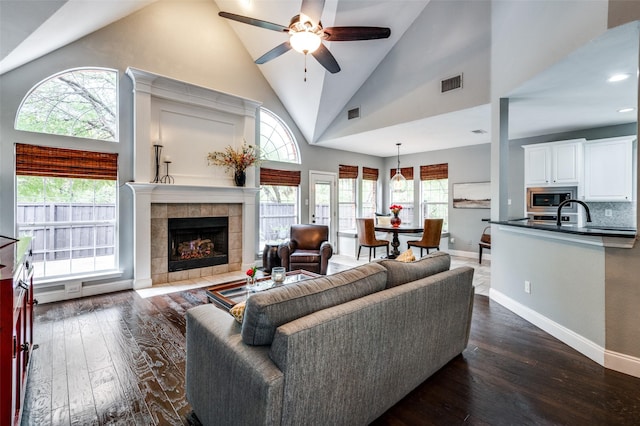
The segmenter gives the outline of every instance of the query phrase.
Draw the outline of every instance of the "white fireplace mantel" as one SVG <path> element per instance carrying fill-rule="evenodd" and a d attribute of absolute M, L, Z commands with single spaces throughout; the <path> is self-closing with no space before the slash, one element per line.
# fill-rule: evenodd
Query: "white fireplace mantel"
<path fill-rule="evenodd" d="M 220 167 L 210 167 L 207 162 L 208 151 L 224 151 L 226 146 L 239 147 L 245 143 L 254 145 L 256 136 L 256 115 L 261 103 L 257 101 L 203 87 L 134 68 L 128 68 L 126 72 L 133 82 L 134 157 L 133 182 L 128 183 L 134 194 L 134 289 L 152 286 L 151 261 L 151 203 L 218 203 L 242 205 L 242 268 L 248 267 L 255 262 L 256 210 L 256 200 L 259 189 L 255 187 L 256 178 L 254 166 L 247 169 L 247 187 L 236 187 L 231 176 Z M 154 145 L 161 145 L 160 173 L 169 174 L 175 179 L 174 184 L 152 183 L 157 181 Z"/>

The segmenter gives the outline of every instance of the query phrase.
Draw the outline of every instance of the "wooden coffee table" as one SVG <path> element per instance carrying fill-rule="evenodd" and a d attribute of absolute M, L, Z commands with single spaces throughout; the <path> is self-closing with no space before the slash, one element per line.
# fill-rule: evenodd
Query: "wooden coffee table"
<path fill-rule="evenodd" d="M 226 283 L 219 284 L 206 289 L 206 294 L 209 302 L 215 304 L 228 310 L 236 304 L 246 300 L 248 294 L 266 290 L 279 286 L 290 284 L 321 276 L 321 275 L 305 270 L 295 270 L 286 272 L 285 282 L 277 283 L 273 282 L 270 275 L 256 280 L 256 285 L 254 289 L 247 289 L 246 280 L 238 280 Z"/>

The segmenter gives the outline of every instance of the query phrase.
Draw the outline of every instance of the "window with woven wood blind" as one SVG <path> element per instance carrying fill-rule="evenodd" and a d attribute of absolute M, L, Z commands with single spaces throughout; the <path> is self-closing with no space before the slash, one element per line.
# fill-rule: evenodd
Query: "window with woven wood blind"
<path fill-rule="evenodd" d="M 404 224 L 414 224 L 414 186 L 413 182 L 414 176 L 414 167 L 404 167 L 400 169 L 401 173 L 407 180 L 405 190 L 401 192 L 391 191 L 391 195 L 390 199 L 392 204 L 399 204 L 403 206 L 403 208 L 400 212 L 399 216 Z M 390 169 L 390 177 L 393 177 L 396 173 L 396 168 Z M 388 210 L 386 210 L 387 214 Z"/>
<path fill-rule="evenodd" d="M 361 184 L 362 192 L 362 217 L 374 217 L 377 210 L 377 183 L 379 175 L 379 170 L 376 168 L 363 167 L 362 174 L 362 180 Z"/>
<path fill-rule="evenodd" d="M 404 168 L 400 168 L 401 173 L 405 178 L 407 180 L 413 180 L 414 176 L 414 171 L 413 167 L 402 167 Z M 396 173 L 397 168 L 394 168 L 390 170 L 390 178 L 394 176 Z"/>
<path fill-rule="evenodd" d="M 442 164 L 426 165 L 420 166 L 421 192 L 421 216 L 423 219 L 428 218 L 441 218 L 444 220 L 443 227 L 443 231 L 448 231 L 448 207 L 449 203 L 448 176 L 448 163 L 440 163 Z"/>
<path fill-rule="evenodd" d="M 363 167 L 363 180 L 372 180 L 377 181 L 379 176 L 379 172 L 377 168 L 375 168 Z"/>
<path fill-rule="evenodd" d="M 339 167 L 339 179 L 357 179 L 358 175 L 358 166 L 344 165 L 340 164 Z"/>
<path fill-rule="evenodd" d="M 430 165 L 426 165 L 420 166 L 420 178 L 423 182 L 425 180 L 444 179 L 448 179 L 448 163 L 442 163 L 440 164 Z"/>
<path fill-rule="evenodd" d="M 299 222 L 299 188 L 301 177 L 300 171 L 292 171 L 264 168 L 260 168 L 259 219 L 259 239 L 258 254 L 262 253 L 262 249 L 267 243 L 272 244 L 283 242 L 289 237 L 290 226 Z"/>
<path fill-rule="evenodd" d="M 17 213 L 16 220 L 19 236 L 31 236 L 34 256 L 36 286 L 40 278 L 59 278 L 79 274 L 88 274 L 117 270 L 117 185 L 118 154 L 19 144 L 15 144 Z"/>
<path fill-rule="evenodd" d="M 117 180 L 117 164 L 118 154 L 87 151 L 62 148 L 50 147 L 22 144 L 16 144 L 15 148 L 16 162 L 16 175 L 53 177 L 85 179 Z"/>
<path fill-rule="evenodd" d="M 301 181 L 301 171 L 295 171 L 281 170 L 265 168 L 260 168 L 260 184 L 263 185 L 295 186 L 299 186 Z"/>
<path fill-rule="evenodd" d="M 339 164 L 338 196 L 338 231 L 355 231 L 355 220 L 357 213 L 357 203 L 356 198 L 357 194 L 356 190 L 358 174 L 358 166 L 345 165 Z"/>

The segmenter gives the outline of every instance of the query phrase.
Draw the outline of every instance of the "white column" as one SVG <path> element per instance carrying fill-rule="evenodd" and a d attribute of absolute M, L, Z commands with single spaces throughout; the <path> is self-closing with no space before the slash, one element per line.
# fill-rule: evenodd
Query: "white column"
<path fill-rule="evenodd" d="M 150 246 L 151 238 L 151 197 L 154 187 L 144 184 L 140 185 L 133 183 L 128 183 L 134 194 L 134 276 L 133 289 L 152 287 L 151 268 L 151 250 Z"/>

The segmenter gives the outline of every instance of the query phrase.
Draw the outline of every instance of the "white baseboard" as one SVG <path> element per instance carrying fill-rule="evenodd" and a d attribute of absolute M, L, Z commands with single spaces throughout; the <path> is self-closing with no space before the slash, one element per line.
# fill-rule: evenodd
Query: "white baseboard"
<path fill-rule="evenodd" d="M 107 293 L 132 289 L 133 285 L 132 280 L 121 280 L 108 283 L 87 285 L 82 283 L 70 282 L 65 284 L 65 288 L 53 287 L 56 289 L 48 290 L 44 288 L 39 291 L 37 287 L 35 290 L 34 297 L 41 304 L 73 299 L 83 297 Z"/>
<path fill-rule="evenodd" d="M 624 354 L 608 350 L 605 350 L 605 360 L 604 367 L 636 377 L 640 378 L 640 358 L 634 357 Z"/>
<path fill-rule="evenodd" d="M 478 252 L 473 252 L 458 250 L 454 250 L 448 249 L 450 250 L 446 250 L 450 255 L 455 256 L 468 258 L 477 259 L 479 255 Z M 490 260 L 491 260 L 491 258 L 490 254 L 487 254 L 483 253 L 483 259 Z"/>
<path fill-rule="evenodd" d="M 490 298 L 518 315 L 561 341 L 601 365 L 606 367 L 605 362 L 605 349 L 601 346 L 548 318 L 512 299 L 491 287 L 489 295 Z"/>

